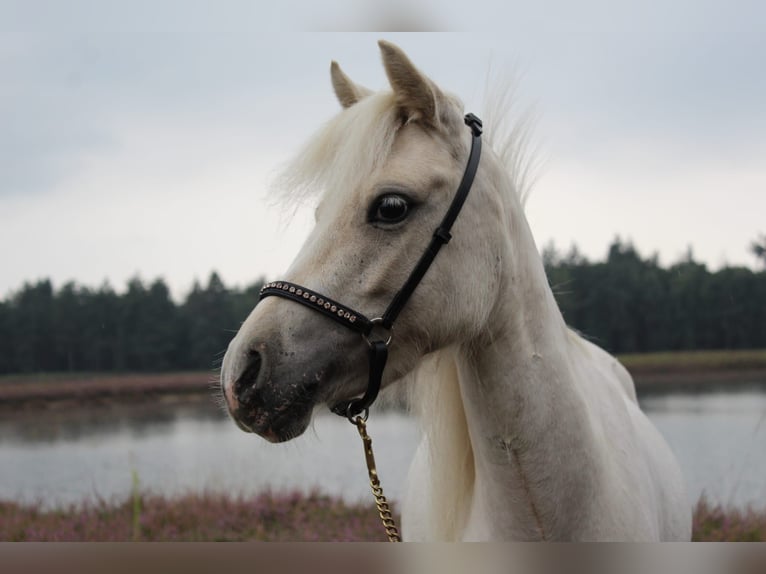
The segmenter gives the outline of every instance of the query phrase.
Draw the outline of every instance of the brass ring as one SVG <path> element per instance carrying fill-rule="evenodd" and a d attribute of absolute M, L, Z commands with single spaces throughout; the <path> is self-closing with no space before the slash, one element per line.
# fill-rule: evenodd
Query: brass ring
<path fill-rule="evenodd" d="M 354 425 L 358 425 L 357 420 L 361 420 L 365 424 L 369 417 L 369 407 L 367 407 L 359 413 L 354 414 L 351 410 L 354 405 L 354 402 L 350 402 L 347 407 L 346 412 L 346 416 L 349 421 Z"/>

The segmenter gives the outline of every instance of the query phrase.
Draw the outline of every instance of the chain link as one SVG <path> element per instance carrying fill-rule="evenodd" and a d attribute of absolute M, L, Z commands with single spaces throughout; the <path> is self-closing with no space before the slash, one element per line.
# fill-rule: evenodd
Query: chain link
<path fill-rule="evenodd" d="M 401 538 L 387 500 L 383 493 L 383 490 L 378 477 L 372 446 L 372 438 L 367 434 L 365 417 L 357 416 L 352 421 L 356 426 L 364 445 L 365 456 L 372 492 L 375 499 L 380 518 L 387 534 L 389 542 L 401 542 Z"/>

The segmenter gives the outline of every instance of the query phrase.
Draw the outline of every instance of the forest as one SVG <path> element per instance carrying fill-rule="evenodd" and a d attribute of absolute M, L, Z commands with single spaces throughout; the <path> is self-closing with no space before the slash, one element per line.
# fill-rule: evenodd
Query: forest
<path fill-rule="evenodd" d="M 49 279 L 26 284 L 0 302 L 0 374 L 50 372 L 150 372 L 215 369 L 232 337 L 257 301 L 262 279 L 242 288 L 227 287 L 214 271 L 204 285 L 196 282 L 181 302 L 174 301 L 164 280 L 159 278 L 147 283 L 138 278 L 131 279 L 122 293 L 107 284 L 93 288 L 70 282 L 56 288 Z M 610 245 L 605 260 L 593 262 L 582 256 L 574 246 L 564 255 L 551 246 L 543 250 L 543 258 L 551 286 L 567 323 L 593 342 L 614 353 L 684 350 L 766 348 L 766 270 L 755 271 L 746 267 L 725 267 L 714 272 L 694 259 L 691 250 L 683 260 L 663 268 L 655 256 L 642 257 L 631 244 L 617 239 Z"/>

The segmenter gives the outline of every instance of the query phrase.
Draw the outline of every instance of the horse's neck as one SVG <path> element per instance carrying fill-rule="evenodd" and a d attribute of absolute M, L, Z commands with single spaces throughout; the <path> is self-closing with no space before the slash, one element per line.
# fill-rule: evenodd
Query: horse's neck
<path fill-rule="evenodd" d="M 516 253 L 528 253 L 528 259 L 517 255 L 503 282 L 504 287 L 485 337 L 462 346 L 456 356 L 459 385 L 472 452 L 475 477 L 467 535 L 522 539 L 550 538 L 556 534 L 556 515 L 561 511 L 576 511 L 579 501 L 571 498 L 583 485 L 572 483 L 587 475 L 587 462 L 593 449 L 586 408 L 575 383 L 569 350 L 573 340 L 556 305 L 526 222 L 520 221 L 516 228 L 520 236 L 514 238 Z M 479 530 L 471 533 L 472 524 Z"/>
<path fill-rule="evenodd" d="M 515 222 L 516 234 L 511 240 L 516 254 L 501 280 L 501 291 L 484 334 L 463 346 L 459 355 L 461 388 L 472 433 L 496 438 L 507 434 L 509 439 L 526 435 L 534 438 L 536 431 L 545 429 L 568 413 L 561 411 L 573 392 L 569 349 L 573 338 L 563 319 L 555 301 L 526 221 L 519 215 L 520 221 Z"/>

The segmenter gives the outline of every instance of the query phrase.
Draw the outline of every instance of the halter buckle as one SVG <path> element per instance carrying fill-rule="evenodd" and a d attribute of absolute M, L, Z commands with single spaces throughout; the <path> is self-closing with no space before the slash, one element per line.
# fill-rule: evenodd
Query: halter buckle
<path fill-rule="evenodd" d="M 392 341 L 393 335 L 393 325 L 387 327 L 384 325 L 384 321 L 382 317 L 377 317 L 370 320 L 372 327 L 369 334 L 362 334 L 363 339 L 370 348 L 372 347 L 372 342 L 370 337 L 375 329 L 376 325 L 379 325 L 381 329 L 385 330 L 388 334 L 387 339 L 380 339 L 380 341 L 383 341 L 385 346 L 388 347 Z"/>
<path fill-rule="evenodd" d="M 482 134 L 483 130 L 483 124 L 482 120 L 472 113 L 465 114 L 464 120 L 465 124 L 470 128 L 474 136 L 478 137 Z"/>

